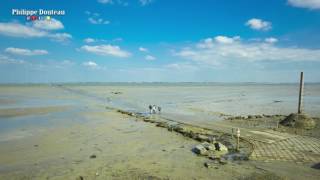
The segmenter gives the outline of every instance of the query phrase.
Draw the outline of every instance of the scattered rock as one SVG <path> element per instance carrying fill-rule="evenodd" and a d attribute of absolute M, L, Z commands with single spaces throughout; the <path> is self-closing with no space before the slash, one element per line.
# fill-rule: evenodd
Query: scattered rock
<path fill-rule="evenodd" d="M 312 168 L 320 170 L 320 163 L 316 163 L 318 164 L 314 164 L 312 167 Z"/>
<path fill-rule="evenodd" d="M 267 115 L 263 114 L 264 117 L 268 118 L 273 117 L 271 115 Z"/>
<path fill-rule="evenodd" d="M 256 115 L 255 118 L 263 118 L 263 116 L 261 115 Z"/>
<path fill-rule="evenodd" d="M 184 127 L 179 125 L 177 125 L 173 127 L 173 130 L 182 134 L 188 133 L 187 132 L 187 128 Z"/>
<path fill-rule="evenodd" d="M 216 150 L 215 146 L 214 145 L 207 142 L 205 142 L 201 144 L 202 146 L 206 148 L 206 150 L 212 151 Z"/>
<path fill-rule="evenodd" d="M 83 176 L 79 176 L 75 179 L 78 180 L 84 180 L 84 177 Z"/>
<path fill-rule="evenodd" d="M 93 154 L 93 155 L 90 156 L 90 159 L 95 159 L 97 156 Z"/>
<path fill-rule="evenodd" d="M 240 153 L 234 153 L 226 155 L 225 154 L 224 158 L 229 160 L 230 161 L 245 161 L 249 160 L 249 159 L 248 155 Z"/>
<path fill-rule="evenodd" d="M 208 162 L 205 162 L 204 165 L 206 168 L 211 168 L 212 166 L 212 164 Z"/>
<path fill-rule="evenodd" d="M 226 153 L 228 152 L 228 148 L 226 146 L 219 142 L 215 142 L 214 144 L 216 152 L 217 151 L 218 151 Z"/>
<path fill-rule="evenodd" d="M 37 145 L 34 145 L 34 147 L 38 147 L 40 145 L 35 144 Z"/>
<path fill-rule="evenodd" d="M 226 146 L 219 142 L 216 142 L 213 144 L 206 142 L 205 142 L 196 146 L 193 150 L 196 154 L 207 156 L 210 155 L 214 155 L 215 157 L 219 157 L 229 152 Z"/>
<path fill-rule="evenodd" d="M 207 150 L 203 145 L 199 144 L 200 145 L 195 146 L 193 150 L 196 154 L 205 156 L 208 155 L 208 151 Z"/>
<path fill-rule="evenodd" d="M 302 113 L 298 114 L 299 113 L 292 113 L 283 120 L 281 121 L 280 122 L 281 125 L 292 127 L 304 129 L 313 129 L 316 125 L 315 120 L 311 118 L 306 115 L 307 114 Z"/>
<path fill-rule="evenodd" d="M 158 127 L 168 128 L 169 127 L 168 123 L 164 122 L 159 122 L 155 125 Z"/>
<path fill-rule="evenodd" d="M 196 140 L 203 142 L 205 141 L 209 142 L 210 140 L 211 139 L 207 136 L 199 134 L 196 135 Z"/>
<path fill-rule="evenodd" d="M 212 155 L 208 157 L 210 158 L 208 159 L 215 160 L 219 160 L 221 158 L 216 156 L 217 155 Z"/>
<path fill-rule="evenodd" d="M 223 158 L 220 158 L 219 161 L 220 164 L 224 165 L 228 163 L 227 159 Z"/>
<path fill-rule="evenodd" d="M 115 95 L 122 94 L 122 92 L 121 92 L 118 91 L 114 92 L 110 92 L 113 94 L 117 94 Z"/>

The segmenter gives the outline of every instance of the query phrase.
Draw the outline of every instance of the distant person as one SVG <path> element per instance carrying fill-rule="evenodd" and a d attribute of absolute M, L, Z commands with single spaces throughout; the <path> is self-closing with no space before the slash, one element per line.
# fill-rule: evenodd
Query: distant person
<path fill-rule="evenodd" d="M 161 107 L 159 106 L 157 107 L 158 109 L 159 115 L 161 112 Z"/>
<path fill-rule="evenodd" d="M 156 105 L 153 105 L 152 108 L 152 113 L 155 114 L 156 114 L 157 109 Z"/>
<path fill-rule="evenodd" d="M 152 107 L 153 109 L 152 105 L 149 105 L 149 111 L 151 115 L 152 113 Z"/>

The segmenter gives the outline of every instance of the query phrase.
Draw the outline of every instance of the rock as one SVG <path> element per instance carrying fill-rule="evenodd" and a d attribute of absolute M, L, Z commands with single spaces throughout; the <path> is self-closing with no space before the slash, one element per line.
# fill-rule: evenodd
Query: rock
<path fill-rule="evenodd" d="M 264 117 L 260 115 L 256 115 L 255 118 L 261 118 Z"/>
<path fill-rule="evenodd" d="M 319 170 L 320 170 L 320 163 L 315 163 L 317 164 L 312 165 L 312 168 Z"/>
<path fill-rule="evenodd" d="M 90 159 L 95 159 L 97 156 L 93 154 L 93 155 L 90 156 Z"/>
<path fill-rule="evenodd" d="M 221 158 L 216 156 L 217 155 L 212 155 L 208 157 L 210 158 L 208 159 L 215 160 L 219 160 Z"/>
<path fill-rule="evenodd" d="M 206 168 L 211 168 L 212 166 L 212 164 L 208 162 L 205 162 L 204 165 Z"/>
<path fill-rule="evenodd" d="M 184 134 L 188 131 L 187 130 L 186 128 L 179 125 L 177 125 L 173 127 L 173 130 L 180 133 Z"/>
<path fill-rule="evenodd" d="M 231 161 L 248 161 L 249 159 L 248 155 L 240 153 L 232 153 L 234 154 L 229 154 L 223 157 Z"/>
<path fill-rule="evenodd" d="M 75 179 L 78 180 L 84 180 L 84 177 L 83 176 L 79 176 Z"/>
<path fill-rule="evenodd" d="M 201 144 L 206 150 L 212 151 L 216 150 L 214 145 L 207 142 L 205 142 Z"/>
<path fill-rule="evenodd" d="M 158 127 L 168 128 L 169 127 L 168 123 L 164 122 L 159 122 L 155 125 Z"/>
<path fill-rule="evenodd" d="M 205 141 L 209 142 L 210 140 L 211 139 L 207 136 L 199 134 L 196 135 L 196 140 L 201 141 L 201 142 Z"/>
<path fill-rule="evenodd" d="M 226 146 L 219 142 L 216 142 L 213 144 L 206 142 L 204 142 L 196 146 L 193 150 L 196 154 L 205 155 L 214 155 L 215 157 L 219 157 L 229 152 Z"/>
<path fill-rule="evenodd" d="M 226 146 L 219 142 L 215 142 L 214 144 L 215 148 L 216 151 L 227 152 L 228 152 L 228 148 Z"/>
<path fill-rule="evenodd" d="M 200 145 L 195 146 L 193 150 L 196 154 L 205 156 L 208 155 L 208 151 L 207 150 L 203 145 L 199 144 Z"/>
<path fill-rule="evenodd" d="M 224 165 L 228 163 L 227 159 L 223 158 L 220 158 L 219 161 L 220 164 Z"/>
<path fill-rule="evenodd" d="M 192 131 L 189 132 L 189 137 L 193 139 L 196 139 L 197 134 Z"/>
<path fill-rule="evenodd" d="M 316 126 L 316 122 L 311 118 L 306 115 L 307 114 L 300 113 L 302 114 L 292 113 L 283 120 L 281 121 L 280 122 L 281 125 L 292 127 L 304 129 L 308 129 L 306 130 L 312 129 Z"/>
<path fill-rule="evenodd" d="M 255 117 L 252 115 L 248 115 L 248 119 L 251 119 Z"/>

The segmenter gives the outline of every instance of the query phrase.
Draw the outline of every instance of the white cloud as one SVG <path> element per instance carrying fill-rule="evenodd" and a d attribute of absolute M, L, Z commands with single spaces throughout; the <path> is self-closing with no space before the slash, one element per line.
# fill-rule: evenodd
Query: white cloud
<path fill-rule="evenodd" d="M 80 48 L 83 50 L 92 53 L 105 56 L 113 56 L 123 58 L 129 57 L 132 54 L 128 52 L 123 50 L 118 46 L 114 46 L 107 44 L 108 45 L 103 45 L 91 46 L 85 45 Z"/>
<path fill-rule="evenodd" d="M 148 52 L 148 49 L 143 47 L 139 47 L 139 51 L 144 52 Z"/>
<path fill-rule="evenodd" d="M 116 4 L 126 6 L 128 6 L 128 2 L 127 2 L 123 0 L 98 0 L 99 3 L 106 4 Z"/>
<path fill-rule="evenodd" d="M 216 42 L 224 44 L 230 44 L 236 41 L 237 40 L 241 39 L 239 38 L 241 37 L 237 36 L 230 38 L 226 36 L 217 36 L 214 38 Z"/>
<path fill-rule="evenodd" d="M 120 42 L 124 40 L 121 38 L 115 38 L 110 40 L 102 39 L 87 38 L 83 40 L 85 43 L 90 43 L 105 42 L 103 43 L 110 42 Z"/>
<path fill-rule="evenodd" d="M 288 4 L 295 7 L 305 8 L 312 9 L 320 9 L 320 0 L 288 0 Z"/>
<path fill-rule="evenodd" d="M 101 18 L 99 13 L 94 13 L 87 11 L 86 10 L 86 14 L 91 17 L 88 17 L 88 21 L 92 24 L 110 24 L 110 21 L 106 20 L 102 18 Z"/>
<path fill-rule="evenodd" d="M 73 37 L 69 34 L 67 33 L 56 33 L 54 34 L 49 34 L 48 37 L 50 37 L 52 40 L 60 42 L 64 42 L 67 41 Z"/>
<path fill-rule="evenodd" d="M 249 20 L 248 20 L 245 25 L 249 26 L 251 29 L 258 30 L 262 30 L 266 31 L 271 29 L 272 27 L 272 26 L 271 22 L 265 21 L 261 19 L 253 18 Z"/>
<path fill-rule="evenodd" d="M 32 56 L 37 55 L 43 55 L 48 54 L 48 51 L 44 50 L 35 49 L 35 50 L 24 49 L 20 48 L 9 47 L 5 49 L 5 52 L 16 55 Z"/>
<path fill-rule="evenodd" d="M 156 59 L 155 57 L 150 55 L 146 55 L 145 58 L 147 60 L 152 61 Z"/>
<path fill-rule="evenodd" d="M 69 39 L 73 37 L 69 34 L 65 33 L 53 33 L 40 29 L 30 26 L 17 23 L 0 23 L 0 34 L 7 36 L 15 37 L 32 38 L 40 38 L 47 37 L 53 40 L 60 41 L 68 40 Z"/>
<path fill-rule="evenodd" d="M 278 42 L 278 39 L 271 37 L 270 38 L 266 38 L 265 41 L 265 42 L 270 43 L 274 43 Z"/>
<path fill-rule="evenodd" d="M 63 29 L 64 27 L 62 23 L 60 21 L 53 18 L 49 19 L 51 20 L 41 20 L 33 21 L 33 27 L 38 28 L 36 29 L 51 30 L 56 30 Z"/>
<path fill-rule="evenodd" d="M 197 44 L 191 48 L 185 48 L 173 54 L 182 58 L 189 59 L 193 61 L 201 64 L 205 64 L 217 66 L 224 62 L 234 60 L 251 62 L 258 61 L 320 61 L 320 49 L 309 49 L 290 47 L 278 47 L 273 44 L 275 43 L 255 42 L 246 41 L 248 42 L 237 41 L 232 43 L 221 43 L 214 41 L 208 41 L 204 40 Z M 268 39 L 272 41 L 275 42 L 275 39 Z"/>
<path fill-rule="evenodd" d="M 88 66 L 87 67 L 95 69 L 99 67 L 98 64 L 92 61 L 88 61 L 81 64 L 84 66 Z"/>
<path fill-rule="evenodd" d="M 24 64 L 25 62 L 24 60 L 14 59 L 4 55 L 0 54 L 0 64 Z"/>
<path fill-rule="evenodd" d="M 113 0 L 98 0 L 99 3 L 106 4 L 113 4 Z"/>
<path fill-rule="evenodd" d="M 110 24 L 110 21 L 106 20 L 102 19 L 104 18 L 99 18 L 89 17 L 88 20 L 91 24 Z"/>
<path fill-rule="evenodd" d="M 17 23 L 0 23 L 0 34 L 7 35 L 5 36 L 22 37 L 44 37 L 48 35 L 49 34 L 45 31 L 40 30 L 32 27 L 27 26 Z"/>
<path fill-rule="evenodd" d="M 240 40 L 240 37 L 238 36 L 231 37 L 223 36 L 217 36 L 213 38 L 207 38 L 203 40 L 199 43 L 197 45 L 198 48 L 211 48 L 213 46 L 214 42 L 221 44 L 229 44 L 234 43 Z"/>
<path fill-rule="evenodd" d="M 198 67 L 193 65 L 189 63 L 171 63 L 173 64 L 169 64 L 165 65 L 165 68 L 177 70 L 181 71 L 180 70 L 194 71 L 198 70 Z"/>
<path fill-rule="evenodd" d="M 153 2 L 153 0 L 139 0 L 140 4 L 143 6 L 145 6 Z"/>
<path fill-rule="evenodd" d="M 92 43 L 96 41 L 95 39 L 91 38 L 88 38 L 84 39 L 84 42 L 88 43 Z"/>

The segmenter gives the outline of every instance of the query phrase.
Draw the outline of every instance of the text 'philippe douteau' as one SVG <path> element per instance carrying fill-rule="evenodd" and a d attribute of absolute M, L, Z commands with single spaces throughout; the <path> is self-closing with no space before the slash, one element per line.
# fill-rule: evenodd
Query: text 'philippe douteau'
<path fill-rule="evenodd" d="M 26 9 L 12 9 L 12 15 L 17 16 L 49 16 L 64 15 L 66 14 L 65 10 L 61 10 L 47 9 L 30 10 Z"/>

